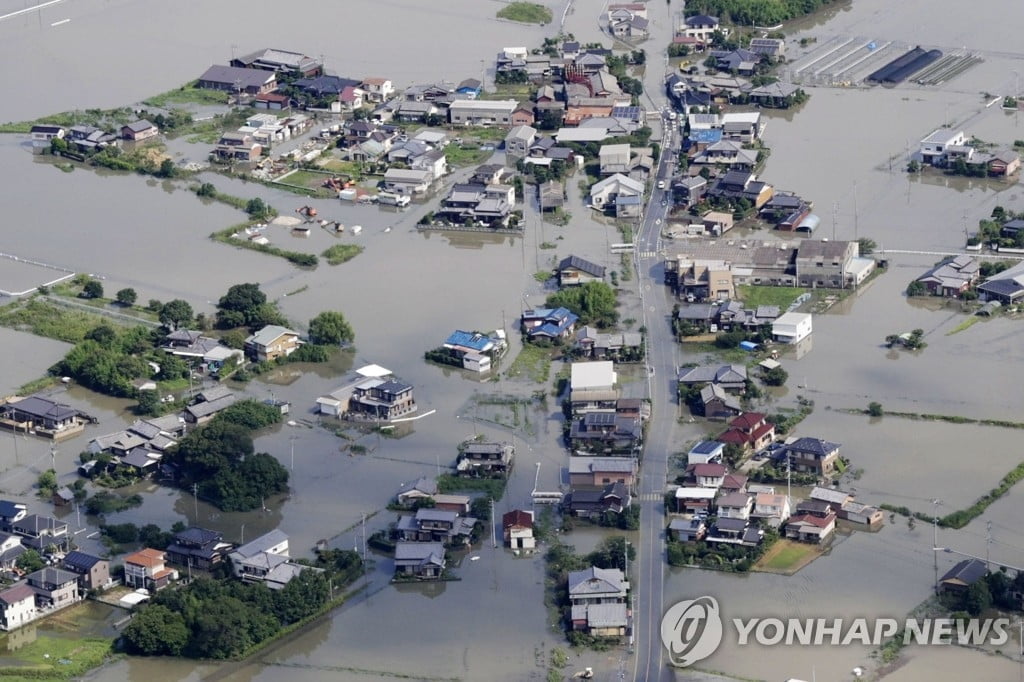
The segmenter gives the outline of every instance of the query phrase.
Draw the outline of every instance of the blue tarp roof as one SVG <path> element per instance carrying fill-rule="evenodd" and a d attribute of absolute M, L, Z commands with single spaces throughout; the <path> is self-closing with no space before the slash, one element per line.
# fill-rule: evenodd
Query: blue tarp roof
<path fill-rule="evenodd" d="M 457 330 L 450 335 L 446 341 L 447 344 L 460 346 L 472 349 L 481 352 L 494 343 L 489 337 L 481 334 Z"/>
<path fill-rule="evenodd" d="M 739 345 L 740 348 L 744 350 L 751 351 L 756 350 L 759 345 L 755 343 L 750 341 L 742 341 Z"/>
<path fill-rule="evenodd" d="M 694 143 L 705 143 L 712 144 L 718 142 L 722 139 L 722 129 L 703 129 L 701 130 L 695 130 L 690 132 L 689 137 L 690 141 Z"/>

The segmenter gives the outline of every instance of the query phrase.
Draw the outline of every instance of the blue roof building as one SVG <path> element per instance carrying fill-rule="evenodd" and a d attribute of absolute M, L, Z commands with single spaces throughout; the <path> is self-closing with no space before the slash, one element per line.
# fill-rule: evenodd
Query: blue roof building
<path fill-rule="evenodd" d="M 688 137 L 690 144 L 712 144 L 721 141 L 723 132 L 721 128 L 714 128 L 712 129 L 700 129 L 691 131 Z"/>
<path fill-rule="evenodd" d="M 579 318 L 565 307 L 554 309 L 536 309 L 525 311 L 522 318 L 524 330 L 529 338 L 564 338 L 571 334 Z"/>
<path fill-rule="evenodd" d="M 457 330 L 449 336 L 445 342 L 445 347 L 460 350 L 468 350 L 479 353 L 487 352 L 494 349 L 495 345 L 494 340 L 483 334 L 476 332 L 470 332 Z"/>

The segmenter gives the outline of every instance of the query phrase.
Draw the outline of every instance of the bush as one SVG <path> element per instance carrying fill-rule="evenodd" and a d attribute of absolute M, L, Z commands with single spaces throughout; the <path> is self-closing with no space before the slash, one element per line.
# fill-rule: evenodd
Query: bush
<path fill-rule="evenodd" d="M 870 416 L 875 417 L 879 417 L 883 416 L 884 412 L 883 406 L 877 402 L 870 402 L 867 408 L 867 412 Z"/>

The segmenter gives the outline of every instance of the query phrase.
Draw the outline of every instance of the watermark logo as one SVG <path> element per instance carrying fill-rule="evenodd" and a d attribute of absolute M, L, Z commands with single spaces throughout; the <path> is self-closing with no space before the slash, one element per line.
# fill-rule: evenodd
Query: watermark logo
<path fill-rule="evenodd" d="M 960 619 L 942 618 L 920 619 L 811 618 L 803 619 L 761 618 L 733 619 L 723 623 L 717 600 L 709 595 L 675 603 L 664 614 L 661 624 L 661 637 L 672 664 L 678 667 L 689 666 L 712 655 L 722 642 L 727 624 L 731 625 L 736 645 L 845 646 L 851 645 L 880 646 L 895 638 L 906 644 L 929 645 L 1003 646 L 1009 639 L 1010 619 Z"/>
<path fill-rule="evenodd" d="M 670 607 L 663 617 L 661 624 L 661 640 L 668 650 L 671 663 L 679 667 L 685 667 L 704 659 L 713 654 L 720 644 L 723 636 L 723 626 L 717 600 L 709 596 L 703 596 L 696 599 L 679 602 Z"/>

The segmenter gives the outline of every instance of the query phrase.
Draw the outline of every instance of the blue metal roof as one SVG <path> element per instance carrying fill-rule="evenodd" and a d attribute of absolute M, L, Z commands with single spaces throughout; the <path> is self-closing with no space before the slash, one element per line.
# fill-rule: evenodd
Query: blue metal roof
<path fill-rule="evenodd" d="M 696 454 L 701 454 L 710 455 L 724 448 L 724 444 L 717 441 L 702 441 L 693 447 L 689 452 Z"/>
<path fill-rule="evenodd" d="M 718 142 L 722 139 L 723 130 L 715 128 L 717 129 L 704 129 L 691 131 L 689 135 L 689 140 L 694 143 L 706 143 L 710 144 Z"/>
<path fill-rule="evenodd" d="M 450 335 L 446 341 L 447 344 L 460 346 L 470 348 L 476 351 L 481 352 L 487 350 L 489 346 L 493 345 L 493 341 L 488 337 L 478 333 L 457 330 Z"/>

